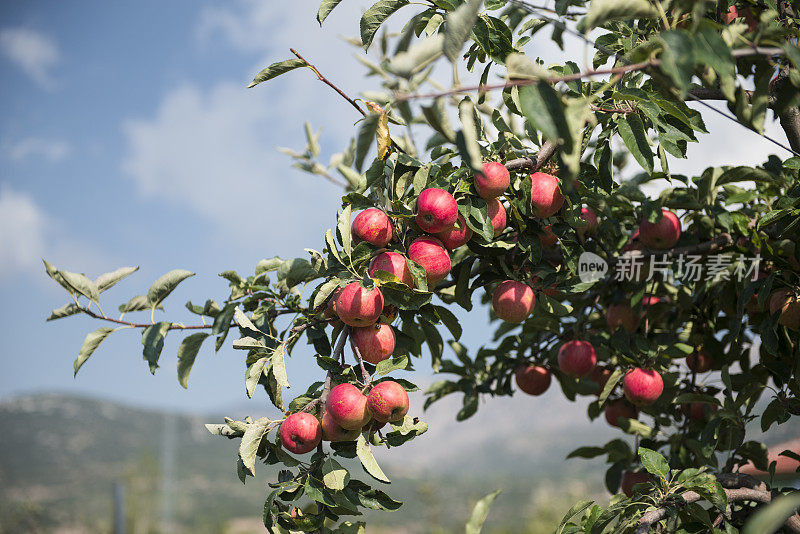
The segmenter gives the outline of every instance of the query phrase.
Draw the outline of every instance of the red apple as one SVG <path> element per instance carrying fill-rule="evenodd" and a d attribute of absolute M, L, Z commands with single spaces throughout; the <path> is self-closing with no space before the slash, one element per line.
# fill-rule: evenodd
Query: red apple
<path fill-rule="evenodd" d="M 361 429 L 347 429 L 341 426 L 336 420 L 336 419 L 327 412 L 325 412 L 322 418 L 321 426 L 322 428 L 322 439 L 325 441 L 335 442 L 350 441 L 355 441 L 361 432 Z"/>
<path fill-rule="evenodd" d="M 425 232 L 434 234 L 449 229 L 456 222 L 458 213 L 458 206 L 455 200 L 451 194 L 443 189 L 433 188 L 429 188 L 422 191 L 417 200 L 416 221 L 420 228 Z"/>
<path fill-rule="evenodd" d="M 704 373 L 708 371 L 713 367 L 714 361 L 713 357 L 709 355 L 701 349 L 702 350 L 697 350 L 687 356 L 686 361 L 687 367 L 692 371 L 698 373 Z"/>
<path fill-rule="evenodd" d="M 612 373 L 611 369 L 601 366 L 595 366 L 591 373 L 589 375 L 589 380 L 596 383 L 598 387 L 594 394 L 597 396 L 601 394 Z"/>
<path fill-rule="evenodd" d="M 662 208 L 662 217 L 658 222 L 652 223 L 646 220 L 642 221 L 639 228 L 639 238 L 646 247 L 653 249 L 665 249 L 673 247 L 679 240 L 681 233 L 681 228 L 679 219 L 674 213 L 668 210 Z"/>
<path fill-rule="evenodd" d="M 412 276 L 405 258 L 402 254 L 390 251 L 379 253 L 371 262 L 368 271 L 371 276 L 375 271 L 380 270 L 388 272 L 396 277 L 405 284 L 411 287 L 414 285 Z"/>
<path fill-rule="evenodd" d="M 474 174 L 475 186 L 479 196 L 487 200 L 495 198 L 501 195 L 506 191 L 510 184 L 510 176 L 509 172 L 503 164 L 496 162 L 487 162 L 482 165 L 483 174 Z"/>
<path fill-rule="evenodd" d="M 357 214 L 352 223 L 352 233 L 356 238 L 370 243 L 378 247 L 385 247 L 392 238 L 393 233 L 391 220 L 384 212 L 376 208 L 369 208 Z"/>
<path fill-rule="evenodd" d="M 540 172 L 531 174 L 532 185 L 531 194 L 532 207 L 534 216 L 540 218 L 547 218 L 559 211 L 563 204 L 565 199 L 560 190 L 558 178 L 548 174 Z"/>
<path fill-rule="evenodd" d="M 299 412 L 288 416 L 280 425 L 280 437 L 283 447 L 290 452 L 297 454 L 303 454 L 311 451 L 319 444 L 322 438 L 322 429 L 320 423 L 314 415 L 306 412 Z"/>
<path fill-rule="evenodd" d="M 332 319 L 337 317 L 336 308 L 336 300 L 340 294 L 342 289 L 338 288 L 333 291 L 330 297 L 324 311 L 324 319 Z"/>
<path fill-rule="evenodd" d="M 371 390 L 367 398 L 367 405 L 374 419 L 380 422 L 395 422 L 403 419 L 409 409 L 409 399 L 405 389 L 398 383 L 390 380 L 376 384 Z"/>
<path fill-rule="evenodd" d="M 710 414 L 718 410 L 718 406 L 716 404 L 698 403 L 681 404 L 681 411 L 690 421 L 695 422 L 704 420 Z"/>
<path fill-rule="evenodd" d="M 551 225 L 548 225 L 543 228 L 543 235 L 539 236 L 543 247 L 547 248 L 552 247 L 556 245 L 558 241 L 558 237 L 553 233 Z"/>
<path fill-rule="evenodd" d="M 638 406 L 653 404 L 660 396 L 663 391 L 663 380 L 660 374 L 654 370 L 639 368 L 635 368 L 628 371 L 623 378 L 623 388 L 625 396 L 629 401 Z"/>
<path fill-rule="evenodd" d="M 458 224 L 444 231 L 437 233 L 436 235 L 447 249 L 453 250 L 462 246 L 470 240 L 473 234 L 472 229 L 468 227 L 463 216 L 459 212 L 458 217 Z"/>
<path fill-rule="evenodd" d="M 329 413 L 339 425 L 346 429 L 361 429 L 369 420 L 371 416 L 367 407 L 367 397 L 355 386 L 348 383 L 344 383 L 336 386 L 331 389 L 326 402 L 326 413 Z"/>
<path fill-rule="evenodd" d="M 595 350 L 591 343 L 580 340 L 573 340 L 563 344 L 560 349 L 558 355 L 558 362 L 560 370 L 569 376 L 577 378 L 583 377 L 589 374 L 594 368 L 596 364 L 597 358 Z"/>
<path fill-rule="evenodd" d="M 493 293 L 492 302 L 492 307 L 494 312 L 500 319 L 508 322 L 519 323 L 523 322 L 530 314 L 535 304 L 535 295 L 532 289 L 524 283 L 512 280 L 505 280 L 499 284 Z"/>
<path fill-rule="evenodd" d="M 449 254 L 440 240 L 434 237 L 427 236 L 418 238 L 412 242 L 408 249 L 408 257 L 419 264 L 426 272 L 427 277 L 428 289 L 432 291 L 436 284 L 450 273 L 451 266 L 451 262 Z"/>
<path fill-rule="evenodd" d="M 351 341 L 358 350 L 363 360 L 372 364 L 377 365 L 381 361 L 388 359 L 394 350 L 395 346 L 395 334 L 393 328 L 387 324 L 377 323 L 370 326 L 353 329 L 351 335 Z"/>
<path fill-rule="evenodd" d="M 507 226 L 507 216 L 505 208 L 498 198 L 487 200 L 488 208 L 488 215 L 491 221 L 492 226 L 494 230 L 494 236 L 496 237 L 500 235 Z"/>
<path fill-rule="evenodd" d="M 774 314 L 780 312 L 778 323 L 791 329 L 796 330 L 800 329 L 800 298 L 789 289 L 779 289 L 770 296 L 769 302 L 770 314 Z"/>
<path fill-rule="evenodd" d="M 633 332 L 638 328 L 640 320 L 640 315 L 635 313 L 629 304 L 625 303 L 613 304 L 608 307 L 606 318 L 607 325 L 613 333 L 620 325 L 629 333 Z"/>
<path fill-rule="evenodd" d="M 636 419 L 638 415 L 638 409 L 623 399 L 615 399 L 617 400 L 607 402 L 604 412 L 605 418 L 609 425 L 616 427 L 619 427 L 619 419 L 621 418 Z"/>
<path fill-rule="evenodd" d="M 335 305 L 336 312 L 341 320 L 346 324 L 352 326 L 367 326 L 375 323 L 380 316 L 384 305 L 384 300 L 381 291 L 376 287 L 369 289 L 362 287 L 359 282 L 352 282 L 343 288 L 336 300 Z"/>
<path fill-rule="evenodd" d="M 651 481 L 650 475 L 646 470 L 636 471 L 627 470 L 622 474 L 621 486 L 621 490 L 627 497 L 631 497 L 633 494 L 633 487 L 637 484 L 646 483 Z"/>
<path fill-rule="evenodd" d="M 549 388 L 551 381 L 551 374 L 549 370 L 540 366 L 529 364 L 518 366 L 515 372 L 515 381 L 520 390 L 531 395 L 541 395 Z"/>
<path fill-rule="evenodd" d="M 589 208 L 583 207 L 581 213 L 580 218 L 586 222 L 586 226 L 577 229 L 578 234 L 583 238 L 588 234 L 593 234 L 597 230 L 598 224 L 598 219 L 594 211 Z"/>

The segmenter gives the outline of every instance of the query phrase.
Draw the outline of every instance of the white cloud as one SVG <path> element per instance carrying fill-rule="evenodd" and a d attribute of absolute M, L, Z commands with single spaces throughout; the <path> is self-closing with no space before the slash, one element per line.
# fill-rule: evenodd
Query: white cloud
<path fill-rule="evenodd" d="M 51 162 L 57 162 L 62 160 L 69 155 L 71 148 L 67 142 L 61 140 L 40 138 L 41 137 L 27 137 L 12 144 L 8 147 L 7 152 L 11 159 L 18 161 L 26 159 L 30 157 L 38 158 L 42 158 Z"/>
<path fill-rule="evenodd" d="M 276 152 L 275 145 L 294 143 L 283 139 L 299 139 L 301 124 L 287 122 L 283 102 L 270 100 L 265 93 L 246 92 L 240 84 L 222 83 L 205 92 L 192 85 L 185 85 L 167 93 L 153 118 L 128 120 L 122 125 L 129 145 L 122 169 L 131 176 L 144 196 L 170 201 L 192 210 L 214 223 L 225 238 L 244 242 L 268 244 L 270 253 L 300 254 L 303 246 L 298 246 L 298 237 L 311 238 L 319 232 L 319 226 L 330 222 L 338 192 L 333 186 L 321 186 L 323 179 L 290 170 L 290 159 Z"/>
<path fill-rule="evenodd" d="M 300 149 L 304 146 L 303 121 L 310 120 L 314 129 L 323 129 L 321 162 L 325 163 L 329 154 L 343 149 L 356 128 L 352 125 L 359 117 L 345 101 L 306 70 L 296 71 L 254 89 L 246 89 L 247 82 L 263 65 L 290 57 L 289 49 L 301 34 L 304 38 L 302 53 L 343 86 L 344 91 L 363 89 L 363 69 L 351 55 L 354 49 L 336 37 L 341 33 L 333 23 L 322 32 L 315 20 L 313 3 L 276 15 L 273 7 L 263 2 L 244 0 L 203 10 L 196 30 L 201 46 L 227 47 L 234 56 L 249 54 L 259 61 L 234 80 L 224 80 L 203 88 L 190 82 L 169 91 L 151 116 L 129 119 L 122 123 L 128 146 L 121 166 L 143 195 L 168 201 L 190 209 L 213 223 L 223 238 L 253 245 L 253 238 L 264 247 L 265 254 L 300 255 L 303 247 L 320 245 L 325 228 L 333 224 L 341 190 L 317 176 L 311 176 L 291 168 L 291 159 L 275 151 L 278 145 Z M 357 29 L 357 19 L 349 18 L 351 29 Z"/>
<path fill-rule="evenodd" d="M 4 229 L 0 234 L 0 279 L 7 278 L 18 273 L 27 271 L 37 266 L 40 262 L 45 250 L 45 230 L 47 223 L 47 217 L 27 193 L 16 191 L 4 184 L 0 190 L 0 228 Z"/>
<path fill-rule="evenodd" d="M 48 214 L 29 193 L 18 190 L 8 184 L 1 184 L 0 189 L 0 232 L 0 282 L 15 280 L 22 276 L 29 276 L 38 282 L 45 281 L 42 257 L 59 267 L 69 270 L 84 269 L 88 272 L 99 274 L 115 267 L 117 262 L 95 247 L 69 234 L 68 227 Z M 51 284 L 43 282 L 52 288 Z"/>
<path fill-rule="evenodd" d="M 7 28 L 0 31 L 0 51 L 10 60 L 15 63 L 36 83 L 44 89 L 53 89 L 55 84 L 51 71 L 60 58 L 60 52 L 54 41 L 42 33 L 26 28 Z"/>

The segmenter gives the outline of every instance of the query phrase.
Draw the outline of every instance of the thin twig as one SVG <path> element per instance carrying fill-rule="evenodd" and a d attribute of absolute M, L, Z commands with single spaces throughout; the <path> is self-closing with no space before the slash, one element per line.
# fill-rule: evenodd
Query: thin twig
<path fill-rule="evenodd" d="M 86 308 L 80 307 L 80 311 L 93 318 L 111 322 L 133 328 L 146 328 L 151 326 L 156 323 L 136 323 L 122 320 L 100 315 Z M 193 325 L 185 325 L 173 322 L 167 330 L 192 330 L 213 328 L 213 324 Z M 285 309 L 287 310 L 272 310 L 270 313 L 274 316 L 290 313 L 295 313 L 295 310 Z M 235 323 L 231 323 L 230 327 L 234 327 L 239 326 Z"/>
<path fill-rule="evenodd" d="M 367 113 L 351 98 L 324 76 L 320 72 L 314 65 L 309 62 L 296 51 L 292 48 L 289 49 L 296 57 L 302 61 L 317 75 L 318 79 L 329 86 L 352 105 L 362 116 L 366 117 Z"/>
<path fill-rule="evenodd" d="M 659 58 L 650 60 L 603 69 L 591 69 L 581 72 L 557 76 L 552 76 L 537 78 L 511 80 L 506 82 L 493 84 L 483 84 L 455 87 L 445 91 L 429 93 L 397 94 L 396 101 L 403 101 L 422 98 L 435 98 L 476 91 L 483 92 L 491 90 L 502 89 L 536 84 L 540 82 L 554 83 L 574 81 L 601 75 L 618 74 L 644 70 L 648 68 L 660 66 L 662 62 Z M 735 58 L 754 56 L 762 56 L 785 55 L 784 49 L 773 47 L 754 47 L 734 50 L 730 53 Z"/>
<path fill-rule="evenodd" d="M 361 372 L 365 390 L 368 389 L 372 382 L 371 377 L 365 368 L 363 359 L 357 346 L 351 341 L 351 346 L 358 362 L 360 367 Z"/>

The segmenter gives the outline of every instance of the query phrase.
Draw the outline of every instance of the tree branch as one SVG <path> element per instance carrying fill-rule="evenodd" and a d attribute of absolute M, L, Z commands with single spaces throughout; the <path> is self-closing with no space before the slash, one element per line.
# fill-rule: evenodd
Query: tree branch
<path fill-rule="evenodd" d="M 557 147 L 553 142 L 546 141 L 541 147 L 538 153 L 534 156 L 515 159 L 510 161 L 505 164 L 506 168 L 510 171 L 530 170 L 535 172 L 545 164 L 554 154 Z"/>
<path fill-rule="evenodd" d="M 661 59 L 654 59 L 646 61 L 603 69 L 591 69 L 581 72 L 564 75 L 525 79 L 518 79 L 496 84 L 484 84 L 455 87 L 445 91 L 430 93 L 396 94 L 396 101 L 403 101 L 422 98 L 433 98 L 477 91 L 482 92 L 536 84 L 543 81 L 552 84 L 579 80 L 596 76 L 612 74 L 624 74 L 630 72 L 643 70 L 661 65 Z M 785 55 L 785 50 L 775 47 L 755 47 L 742 48 L 731 51 L 732 57 L 737 58 L 755 56 L 764 56 Z"/>
<path fill-rule="evenodd" d="M 645 513 L 638 522 L 636 534 L 647 534 L 653 526 L 666 517 L 669 510 L 670 506 L 681 506 L 684 504 L 690 504 L 705 499 L 697 493 L 692 491 L 689 491 L 681 494 L 684 502 L 676 502 Z M 771 502 L 772 496 L 770 492 L 764 490 L 748 488 L 739 488 L 737 489 L 724 489 L 729 503 L 734 502 L 748 501 L 765 504 Z M 796 534 L 800 532 L 800 516 L 796 513 L 787 519 L 784 525 L 789 531 Z"/>
<path fill-rule="evenodd" d="M 98 314 L 86 308 L 79 308 L 80 311 L 93 318 L 118 324 L 133 328 L 146 328 L 151 326 L 155 323 L 137 323 L 116 319 Z M 213 327 L 213 324 L 203 325 L 184 325 L 172 322 L 168 330 L 191 330 L 208 329 Z M 296 313 L 296 310 L 284 309 L 282 310 L 272 310 L 270 313 L 275 316 L 291 313 Z M 237 327 L 237 323 L 231 323 L 230 327 Z"/>
<path fill-rule="evenodd" d="M 290 50 L 296 57 L 302 61 L 317 75 L 318 79 L 333 89 L 353 106 L 362 116 L 366 117 L 366 113 L 357 103 L 334 84 L 321 74 L 319 70 L 314 65 L 310 63 L 295 50 L 291 47 Z"/>

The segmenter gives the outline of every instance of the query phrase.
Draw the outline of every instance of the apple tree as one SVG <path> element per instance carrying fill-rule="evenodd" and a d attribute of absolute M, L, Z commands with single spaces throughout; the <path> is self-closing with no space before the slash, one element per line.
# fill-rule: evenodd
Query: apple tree
<path fill-rule="evenodd" d="M 356 519 L 364 509 L 397 510 L 402 504 L 390 496 L 389 478 L 373 457 L 375 447 L 390 447 L 400 456 L 407 441 L 425 438 L 424 408 L 450 394 L 464 399 L 456 419 L 468 420 L 483 398 L 558 389 L 568 400 L 589 396 L 588 418 L 604 418 L 620 435 L 609 443 L 582 443 L 569 456 L 606 458 L 609 502 L 580 501 L 564 516 L 559 532 L 800 532 L 799 496 L 738 472 L 746 463 L 773 472 L 763 444 L 749 437 L 749 422 L 765 431 L 800 415 L 800 54 L 798 7 L 787 0 L 557 0 L 552 9 L 512 0 L 379 0 L 359 20 L 361 60 L 380 88 L 353 99 L 299 52 L 260 71 L 249 87 L 308 70 L 360 115 L 349 142 L 327 165 L 319 161 L 320 145 L 310 126 L 304 152 L 287 151 L 299 168 L 344 185 L 341 208 L 318 246 L 297 259 L 262 259 L 251 275 L 221 272 L 231 291 L 225 300 L 185 304 L 199 324 L 157 319 L 169 294 L 193 272 L 174 269 L 119 307 L 119 317 L 103 312 L 100 295 L 137 269 L 123 268 L 94 279 L 45 263 L 47 272 L 72 298 L 47 320 L 82 314 L 105 324 L 87 335 L 74 366 L 76 374 L 105 338 L 123 329 L 140 329 L 144 360 L 156 372 L 166 336 L 183 336 L 178 351 L 178 380 L 184 388 L 201 345 L 207 340 L 219 350 L 229 337 L 243 355 L 246 395 L 265 395 L 285 416 L 208 424 L 210 432 L 239 441 L 238 475 L 244 483 L 260 463 L 280 466 L 262 513 L 268 531 L 362 532 L 366 525 Z M 773 142 L 777 154 L 748 166 L 708 167 L 697 157 L 692 177 L 670 172 L 670 158 L 685 158 L 689 144 L 709 139 L 702 116 L 717 112 L 756 142 Z M 480 348 L 461 345 L 462 328 L 453 309 L 471 310 L 476 303 L 490 304 L 493 333 Z M 548 65 L 537 57 L 537 43 L 549 41 L 562 48 L 569 39 L 594 48 L 586 71 L 570 60 Z M 314 353 L 320 379 L 312 384 L 293 384 L 284 363 L 305 342 Z M 408 394 L 424 351 L 439 379 L 426 390 L 425 406 L 409 406 Z M 787 140 L 757 137 L 773 118 L 781 123 Z M 321 25 L 342 0 L 323 0 L 316 17 Z M 477 508 L 469 528 L 478 532 L 491 496 Z M 290 383 L 307 390 L 287 398 Z M 390 16 L 399 34 L 381 27 Z M 800 462 L 797 450 L 783 453 Z"/>

